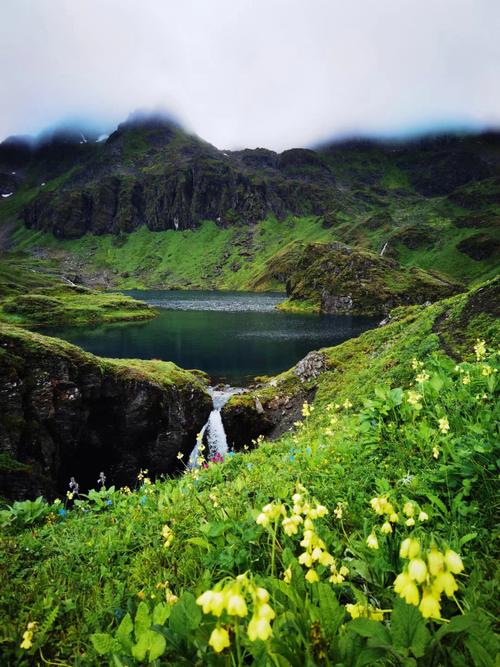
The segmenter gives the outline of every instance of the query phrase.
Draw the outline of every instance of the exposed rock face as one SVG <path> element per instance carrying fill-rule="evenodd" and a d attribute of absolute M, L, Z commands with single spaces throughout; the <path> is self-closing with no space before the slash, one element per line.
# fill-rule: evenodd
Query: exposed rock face
<path fill-rule="evenodd" d="M 59 238 L 76 238 L 88 232 L 96 234 L 130 232 L 145 224 L 152 231 L 193 229 L 203 220 L 211 220 L 222 226 L 238 223 L 253 223 L 272 213 L 281 219 L 289 214 L 306 215 L 325 215 L 325 226 L 331 226 L 339 210 L 351 209 L 355 198 L 358 211 L 378 203 L 389 191 L 376 185 L 391 167 L 401 174 L 402 183 L 410 186 L 402 194 L 419 193 L 424 196 L 446 195 L 456 190 L 457 203 L 469 201 L 473 194 L 461 191 L 462 186 L 494 176 L 498 169 L 497 147 L 499 140 L 496 134 L 473 137 L 449 137 L 397 144 L 365 141 L 340 142 L 314 150 L 293 148 L 280 154 L 262 148 L 225 152 L 185 132 L 176 123 L 158 117 L 144 118 L 125 122 L 103 143 L 81 143 L 80 136 L 61 133 L 45 138 L 40 144 L 12 138 L 0 144 L 0 189 L 10 188 L 14 170 L 17 187 L 37 188 L 21 214 L 27 226 L 52 232 Z M 389 213 L 382 212 L 367 222 L 369 228 L 393 227 Z"/>
<path fill-rule="evenodd" d="M 194 375 L 162 362 L 145 362 L 128 367 L 122 362 L 103 360 L 85 353 L 72 345 L 3 325 L 0 329 L 0 368 L 2 379 L 0 390 L 0 452 L 8 459 L 25 464 L 25 468 L 15 471 L 16 465 L 0 468 L 0 495 L 10 498 L 33 497 L 41 494 L 49 496 L 65 491 L 71 474 L 77 477 L 82 491 L 94 487 L 100 470 L 106 471 L 109 484 L 133 484 L 140 467 L 149 468 L 151 475 L 175 471 L 178 462 L 176 456 L 179 451 L 188 456 L 195 440 L 211 409 L 211 399 L 201 383 Z"/>
<path fill-rule="evenodd" d="M 311 402 L 314 398 L 315 388 L 297 386 L 290 392 L 278 388 L 274 394 L 266 397 L 249 393 L 232 398 L 222 409 L 222 418 L 227 438 L 228 446 L 236 450 L 240 450 L 246 445 L 250 447 L 261 434 L 272 440 L 279 438 L 285 432 L 293 429 L 294 423 L 301 418 L 301 410 L 305 401 Z"/>

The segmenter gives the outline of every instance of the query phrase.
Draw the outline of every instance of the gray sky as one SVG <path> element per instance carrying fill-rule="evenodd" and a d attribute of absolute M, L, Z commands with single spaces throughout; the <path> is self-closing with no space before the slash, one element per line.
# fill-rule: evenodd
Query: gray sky
<path fill-rule="evenodd" d="M 32 133 L 67 117 L 117 124 L 136 108 L 168 109 L 188 128 L 221 148 L 265 146 L 276 149 L 306 145 L 334 136 L 356 133 L 391 135 L 438 128 L 500 126 L 500 0 L 0 0 L 0 140 L 9 134 Z"/>

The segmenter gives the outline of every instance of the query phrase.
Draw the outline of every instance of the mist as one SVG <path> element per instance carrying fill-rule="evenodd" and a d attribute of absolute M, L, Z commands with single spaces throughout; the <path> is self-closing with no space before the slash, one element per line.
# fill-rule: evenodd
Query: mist
<path fill-rule="evenodd" d="M 264 146 L 279 150 L 354 134 L 397 138 L 429 131 L 494 127 L 500 125 L 500 42 L 495 31 L 500 23 L 500 4 L 494 0 L 272 0 L 182 0 L 3 0 L 0 28 L 0 69 L 1 75 L 0 140 L 11 134 L 37 133 L 54 124 L 81 124 L 98 132 L 112 129 L 135 109 L 159 110 L 169 113 L 184 126 L 220 148 L 233 148 Z"/>

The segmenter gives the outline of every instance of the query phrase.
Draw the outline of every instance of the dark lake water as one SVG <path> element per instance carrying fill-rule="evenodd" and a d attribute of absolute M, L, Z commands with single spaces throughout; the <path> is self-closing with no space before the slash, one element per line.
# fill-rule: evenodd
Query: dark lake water
<path fill-rule="evenodd" d="M 97 325 L 89 327 L 53 327 L 44 329 L 43 333 L 62 338 L 98 355 L 117 358 L 159 359 L 172 361 L 182 367 L 201 369 L 217 380 L 224 380 L 232 384 L 243 384 L 255 375 L 272 375 L 289 368 L 312 350 L 337 344 L 355 336 L 376 325 L 378 320 L 373 318 L 329 315 L 287 314 L 275 310 L 275 306 L 284 299 L 284 295 L 231 292 L 203 292 L 147 290 L 133 290 L 126 293 L 160 308 L 160 316 L 146 322 Z"/>

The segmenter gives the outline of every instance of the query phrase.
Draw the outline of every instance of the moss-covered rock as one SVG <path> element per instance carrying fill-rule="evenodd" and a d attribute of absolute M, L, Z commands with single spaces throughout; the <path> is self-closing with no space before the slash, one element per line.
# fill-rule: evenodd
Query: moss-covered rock
<path fill-rule="evenodd" d="M 140 467 L 148 468 L 152 474 L 175 472 L 179 462 L 176 456 L 180 450 L 187 457 L 195 443 L 196 436 L 207 419 L 213 403 L 200 376 L 181 369 L 169 362 L 128 360 L 106 360 L 84 352 L 73 345 L 12 326 L 0 324 L 0 373 L 2 380 L 0 391 L 0 452 L 27 467 L 14 470 L 0 469 L 0 495 L 12 498 L 54 494 L 64 491 L 70 476 L 75 475 L 83 489 L 94 486 L 99 470 L 105 470 L 111 484 L 132 484 Z"/>
<path fill-rule="evenodd" d="M 413 267 L 409 268 L 401 267 L 396 261 L 364 250 L 354 249 L 339 243 L 323 244 L 308 244 L 294 243 L 269 260 L 267 267 L 260 279 L 265 282 L 271 277 L 285 282 L 289 299 L 280 305 L 280 309 L 293 312 L 301 310 L 340 314 L 367 315 L 383 315 L 396 306 L 438 300 L 458 291 L 458 286 L 435 274 Z"/>

